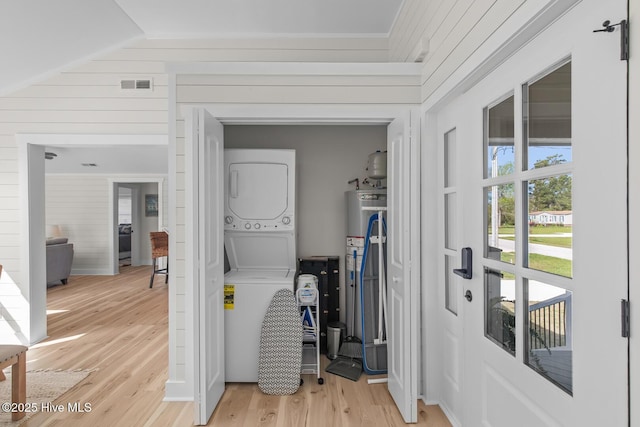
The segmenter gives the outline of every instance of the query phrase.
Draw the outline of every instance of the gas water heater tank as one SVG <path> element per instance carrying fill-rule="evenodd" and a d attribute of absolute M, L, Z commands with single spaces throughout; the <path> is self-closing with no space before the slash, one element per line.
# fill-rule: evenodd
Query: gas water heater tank
<path fill-rule="evenodd" d="M 368 160 L 368 177 L 372 179 L 379 180 L 385 179 L 387 175 L 387 152 L 377 151 L 369 155 Z"/>

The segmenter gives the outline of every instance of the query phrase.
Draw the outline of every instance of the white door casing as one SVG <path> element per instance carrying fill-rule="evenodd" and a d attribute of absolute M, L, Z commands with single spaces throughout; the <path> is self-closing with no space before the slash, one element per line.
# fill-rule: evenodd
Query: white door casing
<path fill-rule="evenodd" d="M 192 115 L 195 119 L 193 125 L 197 131 L 197 150 L 194 146 L 197 162 L 197 172 L 198 218 L 198 247 L 199 271 L 197 295 L 195 299 L 197 315 L 195 319 L 198 324 L 198 345 L 196 350 L 199 373 L 196 377 L 195 420 L 196 424 L 203 425 L 207 423 L 222 395 L 225 387 L 224 358 L 224 313 L 223 308 L 224 290 L 223 207 L 224 188 L 223 167 L 223 126 L 204 109 L 199 109 Z"/>
<path fill-rule="evenodd" d="M 464 281 L 460 297 L 468 290 L 472 293 L 472 302 L 462 299 L 463 337 L 465 347 L 463 393 L 465 406 L 457 415 L 463 425 L 507 426 L 511 425 L 536 426 L 627 425 L 627 339 L 620 336 L 620 300 L 626 298 L 628 288 L 626 274 L 626 64 L 619 60 L 619 33 L 593 33 L 605 18 L 615 24 L 625 17 L 625 1 L 602 2 L 584 0 L 476 85 L 444 108 L 439 117 L 454 117 L 460 161 L 457 211 L 464 215 L 460 243 L 473 249 L 473 279 Z M 571 125 L 572 160 L 565 164 L 538 169 L 523 168 L 523 84 L 534 81 L 567 61 L 571 63 Z M 572 278 L 562 277 L 528 268 L 525 262 L 528 246 L 525 230 L 528 213 L 525 209 L 528 183 L 558 174 L 572 175 L 573 245 Z M 565 391 L 525 364 L 524 338 L 528 313 L 525 303 L 527 282 L 543 282 L 572 292 L 572 313 L 568 315 L 572 324 L 572 392 Z M 510 94 L 514 97 L 515 173 L 483 179 L 483 109 Z M 516 354 L 511 354 L 485 336 L 484 267 L 515 276 Z M 485 211 L 487 202 L 483 189 L 514 182 L 516 219 L 515 240 L 515 262 L 511 264 L 484 256 Z M 438 130 L 439 138 L 452 128 L 451 120 L 443 120 Z M 603 218 L 612 226 L 601 227 Z"/>

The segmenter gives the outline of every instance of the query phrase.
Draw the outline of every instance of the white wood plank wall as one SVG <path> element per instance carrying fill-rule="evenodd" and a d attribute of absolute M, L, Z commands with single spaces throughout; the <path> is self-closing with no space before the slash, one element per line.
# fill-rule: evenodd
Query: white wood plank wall
<path fill-rule="evenodd" d="M 275 38 L 262 40 L 158 40 L 138 41 L 131 45 L 66 71 L 41 83 L 33 85 L 0 98 L 0 261 L 9 275 L 20 285 L 22 275 L 20 255 L 22 251 L 21 247 L 19 202 L 21 193 L 19 184 L 18 157 L 15 134 L 20 133 L 101 134 L 168 134 L 168 93 L 165 63 L 181 61 L 206 62 L 248 61 L 321 62 L 386 62 L 388 58 L 387 40 L 383 38 L 323 39 Z M 179 225 L 176 231 L 176 237 L 184 243 L 184 148 L 178 148 L 178 183 L 176 217 Z M 124 78 L 153 78 L 154 90 L 131 93 L 119 90 L 119 81 Z M 176 330 L 176 340 L 184 346 L 184 296 L 183 282 L 178 284 Z M 174 380 L 184 379 L 184 352 L 177 351 L 176 356 L 180 368 L 172 370 Z M 368 93 L 368 87 L 355 88 L 361 99 L 376 99 L 379 95 Z M 234 94 L 223 86 L 231 84 L 219 81 L 220 89 L 213 89 L 210 93 L 222 93 L 229 97 Z M 184 259 L 176 267 L 176 273 L 184 278 Z M 263 88 L 263 97 L 281 95 Z M 96 248 L 90 250 L 87 260 L 96 256 Z M 177 249 L 184 255 L 184 244 L 179 242 Z M 84 259 L 79 246 L 76 253 L 79 260 Z M 315 98 L 332 99 L 319 92 Z M 332 96 L 338 96 L 338 90 L 334 88 Z M 384 93 L 390 89 L 380 89 Z"/>
<path fill-rule="evenodd" d="M 15 133 L 147 134 L 167 134 L 168 130 L 166 62 L 187 61 L 220 62 L 225 61 L 358 62 L 386 62 L 388 54 L 386 38 L 321 39 L 275 38 L 262 40 L 152 40 L 138 41 L 131 45 L 66 71 L 39 84 L 33 85 L 0 98 L 0 262 L 16 281 L 20 282 L 19 217 L 18 151 L 15 140 Z M 120 91 L 119 84 L 121 78 L 153 78 L 154 90 L 133 93 Z"/>
<path fill-rule="evenodd" d="M 405 0 L 389 38 L 390 62 L 411 62 L 416 48 L 423 39 L 428 40 L 428 53 L 423 62 L 422 101 L 427 100 L 450 75 L 459 67 L 523 4 L 525 0 Z"/>
<path fill-rule="evenodd" d="M 72 274 L 110 274 L 108 262 L 112 255 L 109 250 L 109 240 L 113 238 L 109 231 L 109 184 L 107 176 L 95 176 L 84 174 L 74 175 L 46 175 L 45 186 L 46 225 L 60 225 L 63 236 L 68 238 L 70 243 L 74 243 L 74 258 L 72 266 Z"/>

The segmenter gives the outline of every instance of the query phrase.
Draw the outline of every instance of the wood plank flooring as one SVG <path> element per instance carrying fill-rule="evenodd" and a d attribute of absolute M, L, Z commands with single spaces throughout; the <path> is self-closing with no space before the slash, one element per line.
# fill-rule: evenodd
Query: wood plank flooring
<path fill-rule="evenodd" d="M 125 267 L 119 276 L 71 276 L 68 285 L 48 289 L 48 339 L 30 349 L 27 354 L 27 369 L 89 369 L 94 372 L 55 402 L 63 404 L 78 402 L 91 404 L 91 413 L 37 413 L 22 425 L 30 426 L 190 426 L 193 422 L 193 404 L 189 402 L 163 402 L 164 386 L 168 373 L 168 299 L 164 276 L 158 276 L 152 289 L 148 288 L 150 267 Z M 303 375 L 305 383 L 296 394 L 289 396 L 268 396 L 261 393 L 255 384 L 230 384 L 208 425 L 221 426 L 390 426 L 404 424 L 384 384 L 368 385 L 365 374 L 356 382 L 323 372 L 324 385 L 318 385 L 314 375 Z M 426 406 L 419 401 L 419 426 L 436 427 L 451 426 L 438 406 Z"/>

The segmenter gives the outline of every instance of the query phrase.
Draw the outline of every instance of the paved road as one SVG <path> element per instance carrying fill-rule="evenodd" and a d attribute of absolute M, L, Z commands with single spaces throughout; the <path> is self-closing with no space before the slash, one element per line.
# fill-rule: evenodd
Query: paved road
<path fill-rule="evenodd" d="M 534 253 L 542 255 L 565 259 L 572 260 L 572 250 L 573 249 L 546 245 L 532 243 L 528 245 L 530 253 Z M 506 252 L 515 252 L 515 243 L 513 240 L 499 239 L 499 248 Z M 559 235 L 550 235 L 546 237 L 556 237 Z M 536 235 L 537 237 L 546 235 Z"/>

